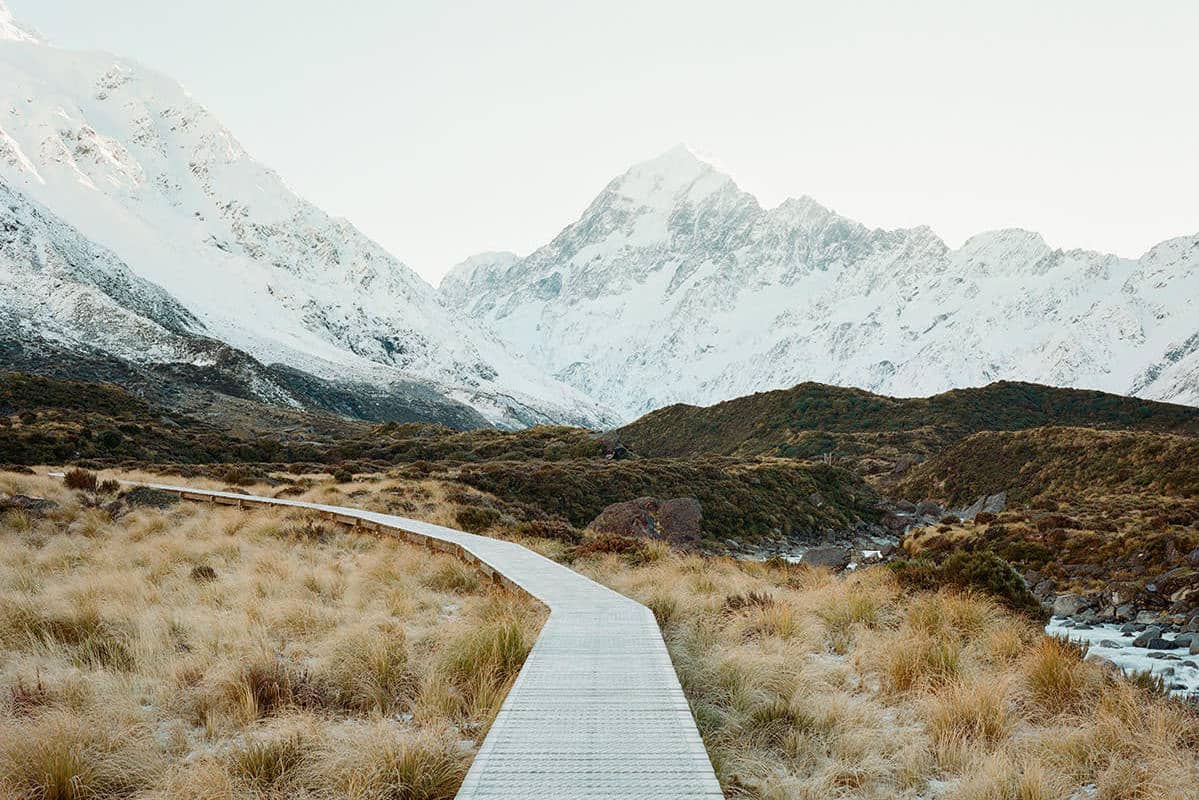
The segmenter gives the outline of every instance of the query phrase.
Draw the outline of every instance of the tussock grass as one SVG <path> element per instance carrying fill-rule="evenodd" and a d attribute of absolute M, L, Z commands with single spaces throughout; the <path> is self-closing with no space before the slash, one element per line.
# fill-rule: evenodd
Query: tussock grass
<path fill-rule="evenodd" d="M 959 591 L 912 592 L 901 589 L 892 571 L 878 567 L 840 578 L 826 571 L 781 563 L 756 564 L 667 554 L 650 564 L 632 565 L 613 556 L 575 563 L 577 568 L 654 608 L 726 797 L 785 798 L 1068 800 L 1083 786 L 1094 785 L 1097 798 L 1182 798 L 1192 796 L 1199 776 L 1199 714 L 1109 674 L 1102 666 L 1084 661 L 1077 650 L 1048 639 L 1032 621 L 983 596 Z"/>
<path fill-rule="evenodd" d="M 188 503 L 126 509 L 116 517 L 89 505 L 91 496 L 42 477 L 0 473 L 0 491 L 47 497 L 60 505 L 42 515 L 7 516 L 0 524 L 0 796 L 31 800 L 106 800 L 118 798 L 451 798 L 534 639 L 545 611 L 531 601 L 490 589 L 458 562 L 390 537 L 353 533 L 299 511 L 235 509 Z"/>

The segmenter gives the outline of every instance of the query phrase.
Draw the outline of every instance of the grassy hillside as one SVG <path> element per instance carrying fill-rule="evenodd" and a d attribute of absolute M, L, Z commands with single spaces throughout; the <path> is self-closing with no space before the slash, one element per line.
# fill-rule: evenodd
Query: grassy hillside
<path fill-rule="evenodd" d="M 508 501 L 532 506 L 581 528 L 589 523 L 609 504 L 653 495 L 660 498 L 695 497 L 702 506 L 702 532 L 706 539 L 734 538 L 751 544 L 781 537 L 816 540 L 829 531 L 842 531 L 858 520 L 877 521 L 879 497 L 857 474 L 827 465 L 805 465 L 786 460 L 748 461 L 741 459 L 646 459 L 629 461 L 493 462 L 474 465 L 460 469 L 455 480 Z"/>
<path fill-rule="evenodd" d="M 926 398 L 890 398 L 855 389 L 807 383 L 788 389 L 755 394 L 706 407 L 675 405 L 655 411 L 614 432 L 632 451 L 647 457 L 674 457 L 703 453 L 813 458 L 826 453 L 866 462 L 864 471 L 873 472 L 906 456 L 922 458 L 975 432 L 986 430 L 1020 430 L 1050 425 L 1139 430 L 1199 435 L 1199 409 L 1136 399 L 1101 392 L 1056 388 L 1019 382 L 1000 382 L 979 388 L 956 390 Z"/>
<path fill-rule="evenodd" d="M 514 433 L 485 429 L 462 431 L 431 423 L 369 423 L 317 412 L 288 411 L 244 400 L 235 414 L 222 413 L 205 420 L 157 405 L 112 384 L 62 380 L 8 371 L 0 375 L 0 463 L 37 464 L 85 461 L 103 464 L 138 462 L 167 464 L 248 463 L 311 463 L 331 466 L 348 461 L 374 462 L 379 466 L 421 460 L 478 461 L 492 459 L 548 459 L 604 456 L 606 443 L 589 430 L 545 425 Z"/>
<path fill-rule="evenodd" d="M 1015 503 L 1042 504 L 1049 501 L 1069 501 L 1120 494 L 1152 494 L 1183 498 L 1199 498 L 1199 438 L 1158 433 L 1045 427 L 1024 431 L 980 432 L 948 447 L 944 452 L 913 468 L 896 486 L 895 495 L 902 498 L 938 498 L 952 505 L 966 504 L 983 495 L 1005 490 Z"/>

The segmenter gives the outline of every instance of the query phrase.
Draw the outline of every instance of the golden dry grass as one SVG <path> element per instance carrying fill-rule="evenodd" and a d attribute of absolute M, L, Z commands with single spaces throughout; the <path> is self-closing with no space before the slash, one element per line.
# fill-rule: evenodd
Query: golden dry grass
<path fill-rule="evenodd" d="M 114 518 L 56 480 L 0 473 L 0 491 L 50 497 L 61 505 L 44 516 L 10 512 L 0 519 L 0 796 L 27 800 L 137 798 L 452 798 L 476 749 L 534 640 L 545 612 L 529 600 L 490 589 L 456 561 L 384 536 L 355 534 L 300 512 L 247 511 L 182 502 L 163 510 L 132 508 Z"/>
<path fill-rule="evenodd" d="M 1163 700 L 1110 675 L 1100 666 L 1082 660 L 1077 650 L 1046 639 L 1036 626 L 980 596 L 950 593 L 912 595 L 901 593 L 887 569 L 873 569 L 841 578 L 799 566 L 738 563 L 731 560 L 669 555 L 635 568 L 613 555 L 576 561 L 574 567 L 668 614 L 667 642 L 727 797 L 757 798 L 945 798 L 949 800 L 1069 800 L 1085 785 L 1095 786 L 1093 797 L 1181 800 L 1194 797 L 1199 780 L 1199 716 L 1179 702 Z"/>
<path fill-rule="evenodd" d="M 346 546 L 360 537 L 323 532 L 319 522 L 228 510 L 179 508 L 164 515 L 138 512 L 123 519 L 119 540 L 158 595 L 177 591 L 184 572 L 179 553 L 162 555 L 163 547 L 204 540 L 182 556 L 187 566 L 210 564 L 218 574 L 215 582 L 182 581 L 189 592 L 209 592 L 201 619 L 170 606 L 149 616 L 189 644 L 202 632 L 206 647 L 172 655 L 168 689 L 174 697 L 169 725 L 130 699 L 130 687 L 108 687 L 128 650 L 141 668 L 144 646 L 121 649 L 129 632 L 110 616 L 103 591 L 77 591 L 73 608 L 19 606 L 13 617 L 40 636 L 66 641 L 57 672 L 40 670 L 24 649 L 8 657 L 0 676 L 25 705 L 0 716 L 5 725 L 42 725 L 52 733 L 25 737 L 50 749 L 43 763 L 67 763 L 78 751 L 104 756 L 88 764 L 95 781 L 134 781 L 128 793 L 154 797 L 438 797 L 454 790 L 471 755 L 460 744 L 480 740 L 506 689 L 506 681 L 535 635 L 508 599 L 489 594 L 462 565 L 388 542 Z M 681 555 L 655 545 L 633 560 L 622 554 L 577 555 L 562 541 L 521 538 L 501 522 L 490 533 L 514 538 L 642 601 L 655 612 L 727 797 L 967 800 L 1070 800 L 1085 785 L 1101 800 L 1184 800 L 1199 786 L 1199 720 L 1194 711 L 1120 681 L 984 597 L 951 593 L 906 595 L 883 568 L 840 577 L 800 565 L 759 564 Z M 7 549 L 0 597 L 54 596 L 80 553 L 114 535 L 103 514 L 76 508 L 67 537 L 42 533 L 47 522 L 19 516 L 6 520 L 6 537 L 45 538 L 37 548 Z M 457 508 L 439 481 L 382 478 L 340 485 L 323 478 L 287 491 L 297 498 L 398 513 L 453 526 Z M 238 610 L 260 630 L 282 631 L 309 670 L 299 676 L 278 672 L 277 641 L 243 649 L 235 667 L 209 652 L 219 642 L 253 639 L 223 619 Z M 232 553 L 245 560 L 245 585 L 229 596 L 214 589 L 228 580 Z M 123 713 L 97 729 L 97 693 L 113 692 Z M 282 540 L 296 552 L 283 564 L 251 545 Z M 115 593 L 130 603 L 149 591 L 133 582 Z M 310 554 L 333 549 L 344 554 L 333 562 Z M 263 484 L 247 490 L 268 496 L 282 489 Z M 278 695 L 299 697 L 278 711 Z M 187 482 L 221 489 L 222 483 L 196 479 Z M 54 547 L 54 538 L 74 541 L 73 548 Z M 314 684 L 320 703 L 303 701 Z"/>

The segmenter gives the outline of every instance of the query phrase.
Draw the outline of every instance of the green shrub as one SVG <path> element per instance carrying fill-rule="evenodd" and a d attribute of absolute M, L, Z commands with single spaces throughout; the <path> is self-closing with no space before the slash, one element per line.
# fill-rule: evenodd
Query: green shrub
<path fill-rule="evenodd" d="M 917 591 L 931 591 L 947 586 L 980 591 L 993 597 L 1011 609 L 1038 617 L 1044 615 L 1039 602 L 1030 592 L 1023 579 L 1009 563 L 991 551 L 983 550 L 972 552 L 959 551 L 952 554 L 939 565 L 926 559 L 893 562 L 890 566 L 903 588 Z"/>
<path fill-rule="evenodd" d="M 457 510 L 455 518 L 462 530 L 474 533 L 483 533 L 500 521 L 500 513 L 494 509 L 475 506 L 471 506 Z"/>
<path fill-rule="evenodd" d="M 582 532 L 566 522 L 559 520 L 533 520 L 520 523 L 516 526 L 515 533 L 520 536 L 526 537 L 551 539 L 569 544 L 576 544 L 582 540 Z"/>

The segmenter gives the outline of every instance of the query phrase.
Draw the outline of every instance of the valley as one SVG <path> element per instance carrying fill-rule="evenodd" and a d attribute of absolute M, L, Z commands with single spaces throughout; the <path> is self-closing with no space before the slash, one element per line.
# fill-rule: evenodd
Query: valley
<path fill-rule="evenodd" d="M 221 48 L 257 36 L 241 54 L 276 77 L 239 72 L 233 84 L 263 107 L 228 115 L 252 142 L 313 137 L 289 162 L 331 211 L 351 186 L 374 203 L 363 230 L 303 196 L 180 82 L 129 57 L 55 44 L 0 3 L 0 796 L 17 800 L 499 800 L 530 797 L 717 800 L 1196 800 L 1199 783 L 1199 233 L 1153 218 L 1137 252 L 1063 248 L 1016 226 L 944 239 L 908 208 L 890 210 L 902 227 L 868 226 L 805 195 L 768 203 L 684 144 L 626 168 L 645 144 L 707 116 L 753 137 L 787 136 L 787 153 L 811 168 L 837 156 L 803 142 L 827 128 L 857 149 L 837 163 L 833 197 L 903 196 L 868 150 L 915 160 L 897 100 L 935 120 L 952 77 L 938 60 L 934 102 L 913 103 L 877 69 L 844 96 L 875 99 L 874 121 L 849 127 L 828 105 L 848 64 L 822 60 L 788 78 L 772 61 L 810 55 L 792 28 L 783 53 L 741 54 L 773 96 L 751 115 L 752 92 L 690 85 L 703 60 L 737 72 L 732 35 L 676 77 L 659 55 L 707 16 L 687 7 L 655 31 L 655 10 L 595 9 L 566 32 L 572 8 L 407 7 L 321 8 L 319 46 L 287 51 L 308 10 L 289 6 L 285 25 L 254 4 L 224 11 L 216 39 L 162 10 L 157 36 L 192 36 L 214 77 L 235 66 Z M 1086 59 L 1053 103 L 1095 106 L 1084 144 L 1106 147 L 1078 181 L 1115 208 L 1125 194 L 1147 205 L 1152 142 L 1142 129 L 1113 145 L 1101 134 L 1148 111 L 1111 110 L 1076 90 Z M 987 207 L 994 185 L 969 185 L 971 202 L 994 210 L 1067 204 L 1031 157 L 1059 122 L 1038 108 L 1002 143 L 1020 156 L 1018 205 Z M 949 146 L 943 166 L 919 160 L 919 191 L 943 200 L 936 169 L 963 171 Z M 303 125 L 255 130 L 257 115 L 285 125 L 285 91 L 303 87 Z M 524 60 L 536 92 L 521 96 L 498 77 Z M 795 131 L 772 131 L 762 119 L 791 108 L 805 112 Z M 854 64 L 884 45 L 878 8 Z M 1003 62 L 1003 87 L 968 94 L 1001 100 L 1025 54 Z M 611 110 L 643 85 L 659 87 L 644 109 Z M 821 39 L 820 54 L 865 33 L 854 25 Z M 1105 60 L 1132 74 L 1152 48 Z M 954 147 L 986 131 L 954 118 Z M 664 108 L 677 118 L 653 136 L 641 129 Z M 452 243 L 434 269 L 423 261 L 433 240 Z M 638 36 L 653 32 L 652 58 L 636 60 Z M 600 22 L 619 22 L 620 58 Z M 559 172 L 595 195 L 562 192 Z M 985 54 L 1004 37 L 988 21 Z"/>

